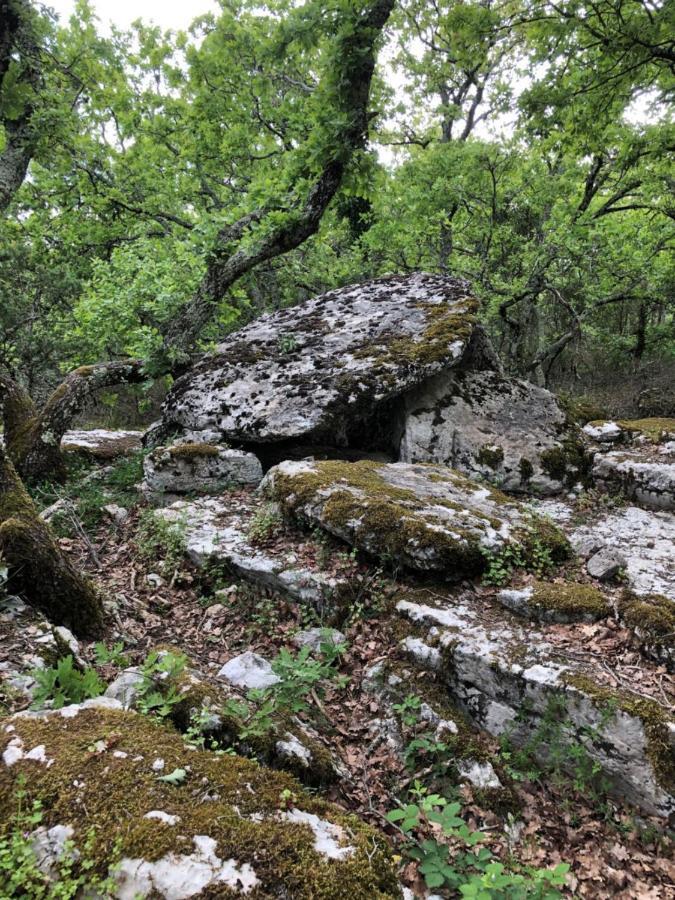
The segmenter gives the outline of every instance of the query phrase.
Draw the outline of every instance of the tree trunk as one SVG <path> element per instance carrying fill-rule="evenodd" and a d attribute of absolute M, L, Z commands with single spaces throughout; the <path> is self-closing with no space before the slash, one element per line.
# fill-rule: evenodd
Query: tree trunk
<path fill-rule="evenodd" d="M 34 13 L 27 0 L 0 0 L 0 95 L 5 86 L 11 62 L 15 62 L 16 85 L 25 90 L 26 98 L 21 114 L 14 116 L 0 114 L 0 123 L 4 132 L 3 148 L 0 152 L 0 211 L 5 210 L 24 181 L 37 143 L 38 131 L 33 120 L 35 111 L 34 104 L 42 86 L 41 65 L 41 53 L 33 22 Z"/>
<path fill-rule="evenodd" d="M 0 556 L 8 568 L 9 589 L 22 595 L 28 603 L 42 610 L 53 623 L 67 625 L 77 636 L 98 636 L 103 626 L 103 612 L 101 602 L 92 584 L 79 574 L 57 545 L 47 524 L 41 520 L 33 503 L 4 449 L 0 444 Z"/>
<path fill-rule="evenodd" d="M 29 483 L 44 480 L 64 481 L 66 476 L 65 464 L 60 446 L 63 435 L 94 394 L 102 388 L 124 383 L 137 383 L 144 379 L 142 364 L 138 359 L 80 367 L 72 372 L 51 395 L 42 410 L 38 410 L 26 391 L 11 378 L 0 374 L 0 397 L 3 403 L 3 413 L 7 451 L 20 477 Z"/>

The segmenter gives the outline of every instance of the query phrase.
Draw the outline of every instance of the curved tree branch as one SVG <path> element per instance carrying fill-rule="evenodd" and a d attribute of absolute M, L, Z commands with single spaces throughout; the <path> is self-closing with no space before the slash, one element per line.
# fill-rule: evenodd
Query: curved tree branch
<path fill-rule="evenodd" d="M 104 388 L 122 384 L 140 383 L 145 378 L 141 360 L 126 360 L 81 367 L 73 371 L 50 396 L 42 409 L 38 410 L 24 389 L 7 375 L 0 375 L 0 401 L 2 401 L 7 451 L 21 478 L 36 481 L 47 478 L 61 480 L 65 479 L 65 468 L 60 448 L 62 436 L 96 392 Z"/>
<path fill-rule="evenodd" d="M 289 199 L 287 204 L 280 203 L 275 206 L 285 213 L 283 222 L 260 230 L 262 235 L 255 240 L 254 226 L 263 223 L 272 208 L 255 209 L 219 235 L 208 263 L 206 272 L 191 301 L 168 327 L 164 337 L 164 352 L 168 360 L 191 352 L 202 330 L 215 315 L 218 304 L 230 287 L 243 275 L 260 263 L 281 255 L 299 246 L 318 230 L 323 215 L 340 186 L 347 168 L 355 152 L 364 147 L 368 131 L 370 86 L 375 67 L 377 42 L 393 8 L 395 0 L 368 0 L 351 28 L 337 39 L 334 58 L 337 71 L 328 71 L 325 76 L 335 86 L 335 122 L 344 122 L 330 136 L 331 145 L 322 149 L 326 163 L 307 191 L 301 204 Z M 249 239 L 244 246 L 242 238 Z"/>

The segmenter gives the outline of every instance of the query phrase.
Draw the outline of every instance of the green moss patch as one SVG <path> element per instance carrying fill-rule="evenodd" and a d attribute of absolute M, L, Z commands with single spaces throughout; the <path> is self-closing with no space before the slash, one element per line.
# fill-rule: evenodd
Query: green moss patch
<path fill-rule="evenodd" d="M 600 590 L 590 585 L 565 583 L 536 582 L 533 586 L 533 592 L 528 602 L 529 606 L 545 615 L 558 613 L 564 618 L 570 621 L 581 619 L 600 619 L 610 614 L 611 607 L 607 599 Z"/>
<path fill-rule="evenodd" d="M 366 345 L 354 353 L 355 358 L 373 358 L 378 366 L 432 365 L 449 361 L 449 348 L 457 342 L 468 343 L 476 324 L 479 305 L 477 299 L 467 296 L 453 302 L 452 309 L 444 304 L 424 302 L 416 304 L 417 308 L 424 311 L 427 325 L 421 335 L 413 337 L 400 337 L 382 341 L 373 345 Z M 458 312 L 456 306 L 460 303 L 464 303 L 464 309 Z"/>
<path fill-rule="evenodd" d="M 631 432 L 637 432 L 645 437 L 649 440 L 656 443 L 664 439 L 668 435 L 675 434 L 675 418 L 664 418 L 654 417 L 631 420 L 618 420 L 617 423 L 621 428 Z"/>
<path fill-rule="evenodd" d="M 121 856 L 155 861 L 170 853 L 192 853 L 194 835 L 206 835 L 216 840 L 219 859 L 250 863 L 260 883 L 246 895 L 254 900 L 273 897 L 375 900 L 401 896 L 385 840 L 360 820 L 319 799 L 309 797 L 292 777 L 266 769 L 239 757 L 187 749 L 180 735 L 137 714 L 89 708 L 72 717 L 24 718 L 12 720 L 15 731 L 0 730 L 0 753 L 18 735 L 29 749 L 44 744 L 46 757 L 55 761 L 51 766 L 26 759 L 0 769 L 0 824 L 9 822 L 15 810 L 14 794 L 19 776 L 25 776 L 29 802 L 38 798 L 44 806 L 43 825 L 70 824 L 75 830 L 76 847 L 93 828 L 94 842 L 91 853 L 97 871 L 105 873 L 117 842 Z M 314 834 L 307 825 L 284 822 L 278 817 L 294 808 L 318 815 L 343 829 L 345 844 L 354 848 L 352 855 L 329 860 L 314 849 Z M 174 826 L 143 816 L 156 809 L 181 818 Z M 176 785 L 159 780 L 158 776 L 185 768 L 186 778 Z M 154 760 L 165 760 L 161 773 L 152 769 Z M 228 896 L 220 886 L 214 896 Z"/>
<path fill-rule="evenodd" d="M 485 465 L 494 470 L 498 469 L 502 464 L 504 460 L 504 450 L 499 446 L 486 444 L 482 446 L 477 454 L 476 459 L 481 465 Z"/>
<path fill-rule="evenodd" d="M 660 595 L 650 595 L 643 597 L 638 597 L 631 592 L 625 591 L 619 603 L 619 614 L 626 626 L 634 632 L 640 644 L 644 644 L 646 649 L 655 649 L 658 655 L 671 655 L 675 650 L 675 602 L 666 596 Z"/>

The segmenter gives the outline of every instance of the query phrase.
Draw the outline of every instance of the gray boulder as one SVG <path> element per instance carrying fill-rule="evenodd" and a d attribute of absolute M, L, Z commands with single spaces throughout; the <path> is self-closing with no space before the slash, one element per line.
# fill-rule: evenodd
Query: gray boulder
<path fill-rule="evenodd" d="M 597 552 L 587 561 L 586 566 L 588 572 L 592 577 L 602 581 L 608 581 L 617 577 L 627 564 L 627 558 L 614 549 L 606 548 Z"/>
<path fill-rule="evenodd" d="M 594 458 L 593 475 L 595 482 L 609 490 L 619 490 L 627 497 L 645 506 L 660 509 L 675 509 L 675 448 L 671 451 L 668 445 L 658 451 L 646 452 L 642 448 L 599 454 Z"/>
<path fill-rule="evenodd" d="M 405 425 L 400 447 L 400 459 L 409 462 L 432 462 L 450 466 L 471 476 L 487 480 L 508 491 L 544 494 L 556 493 L 583 477 L 585 458 L 582 445 L 553 394 L 529 382 L 507 378 L 497 370 L 453 371 L 434 377 L 405 396 Z"/>
<path fill-rule="evenodd" d="M 280 678 L 273 672 L 271 664 L 261 656 L 251 651 L 247 651 L 231 659 L 218 671 L 218 677 L 235 686 L 248 689 L 263 689 L 271 687 L 279 682 Z"/>
<path fill-rule="evenodd" d="M 143 490 L 146 495 L 177 495 L 191 493 L 204 494 L 221 493 L 224 489 L 234 486 L 256 486 L 262 478 L 262 467 L 255 454 L 210 443 L 184 443 L 154 449 L 144 460 L 144 477 Z"/>

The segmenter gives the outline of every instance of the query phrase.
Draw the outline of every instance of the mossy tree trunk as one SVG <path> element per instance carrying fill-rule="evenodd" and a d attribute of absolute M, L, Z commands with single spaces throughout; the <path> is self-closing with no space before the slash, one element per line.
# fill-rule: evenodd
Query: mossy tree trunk
<path fill-rule="evenodd" d="M 97 636 L 103 630 L 103 612 L 101 602 L 92 583 L 78 572 L 57 545 L 48 525 L 40 519 L 38 512 L 4 449 L 0 444 L 0 555 L 8 568 L 10 589 L 24 597 L 28 603 L 42 610 L 53 623 L 67 625 L 77 636 Z"/>
<path fill-rule="evenodd" d="M 72 372 L 50 396 L 40 411 L 23 388 L 9 376 L 0 374 L 0 399 L 2 403 L 6 445 L 9 456 L 21 478 L 30 482 L 49 480 L 64 481 L 65 467 L 60 447 L 62 436 L 96 392 L 103 388 L 125 383 L 137 383 L 144 378 L 141 361 L 128 360 L 81 367 Z"/>

